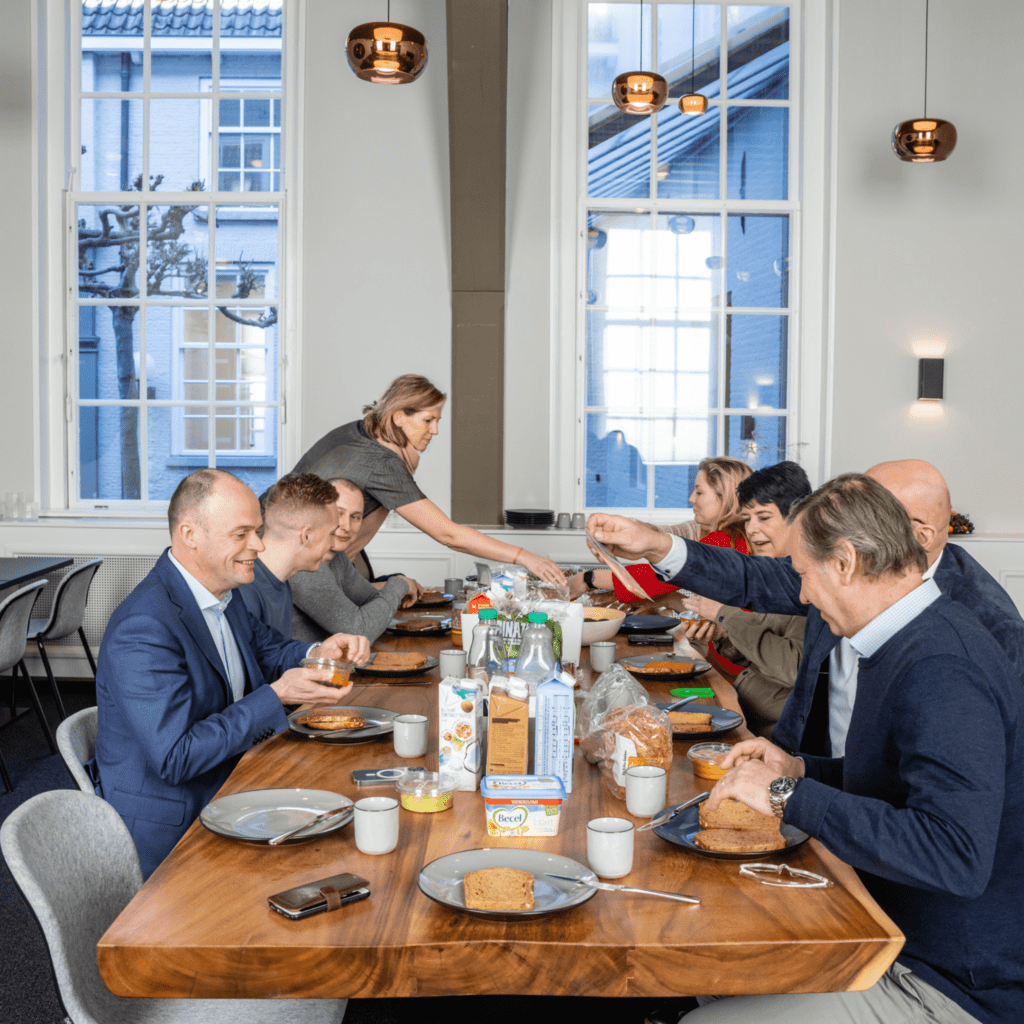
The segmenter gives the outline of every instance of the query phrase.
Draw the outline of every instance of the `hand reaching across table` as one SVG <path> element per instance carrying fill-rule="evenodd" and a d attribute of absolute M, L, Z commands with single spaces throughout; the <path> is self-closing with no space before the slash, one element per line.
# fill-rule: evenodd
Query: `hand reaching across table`
<path fill-rule="evenodd" d="M 631 559 L 643 558 L 653 563 L 660 561 L 672 550 L 672 537 L 659 531 L 654 527 L 631 518 L 603 513 L 594 513 L 588 519 L 587 530 L 616 556 Z"/>

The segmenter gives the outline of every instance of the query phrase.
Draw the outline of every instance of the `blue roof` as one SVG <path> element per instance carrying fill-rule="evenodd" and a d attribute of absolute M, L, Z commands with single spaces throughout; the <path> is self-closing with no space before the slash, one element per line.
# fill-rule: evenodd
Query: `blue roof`
<path fill-rule="evenodd" d="M 213 24 L 213 0 L 152 0 L 152 35 L 165 37 L 211 37 Z M 82 36 L 143 36 L 144 0 L 84 0 L 82 7 Z M 221 5 L 220 35 L 230 37 L 281 37 L 282 0 L 240 0 L 235 6 Z"/>

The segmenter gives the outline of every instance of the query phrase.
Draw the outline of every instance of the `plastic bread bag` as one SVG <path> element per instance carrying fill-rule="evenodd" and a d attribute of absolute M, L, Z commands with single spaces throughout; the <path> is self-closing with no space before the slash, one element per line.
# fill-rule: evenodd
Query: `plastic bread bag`
<path fill-rule="evenodd" d="M 584 698 L 577 719 L 577 729 L 580 739 L 581 750 L 591 764 L 599 763 L 602 755 L 603 745 L 602 727 L 604 719 L 611 710 L 621 707 L 641 705 L 649 703 L 647 691 L 621 664 L 616 663 L 600 675 Z"/>

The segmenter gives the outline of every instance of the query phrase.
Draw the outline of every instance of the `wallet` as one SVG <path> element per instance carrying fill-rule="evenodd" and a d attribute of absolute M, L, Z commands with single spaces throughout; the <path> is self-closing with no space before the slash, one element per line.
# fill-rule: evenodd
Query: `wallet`
<path fill-rule="evenodd" d="M 271 896 L 267 899 L 271 908 L 288 917 L 296 918 L 339 908 L 345 903 L 369 897 L 368 880 L 351 873 L 344 873 L 304 884 Z"/>

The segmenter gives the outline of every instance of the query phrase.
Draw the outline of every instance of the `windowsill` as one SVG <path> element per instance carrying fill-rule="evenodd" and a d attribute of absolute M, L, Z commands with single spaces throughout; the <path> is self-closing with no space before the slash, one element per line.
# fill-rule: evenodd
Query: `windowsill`
<path fill-rule="evenodd" d="M 251 455 L 243 455 L 217 456 L 217 468 L 277 468 L 277 456 Z M 171 455 L 166 463 L 167 469 L 191 469 L 204 468 L 209 464 L 206 454 L 199 456 Z"/>
<path fill-rule="evenodd" d="M 279 197 L 268 201 L 268 205 L 248 207 L 241 205 L 218 205 L 216 214 L 217 222 L 223 222 L 230 221 L 234 222 L 277 221 L 279 216 L 278 211 Z M 208 216 L 201 212 L 193 211 L 193 217 L 203 223 L 208 223 Z M 250 193 L 254 196 L 263 194 L 278 196 L 278 193 Z"/>

